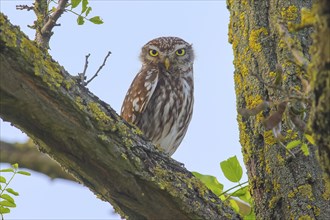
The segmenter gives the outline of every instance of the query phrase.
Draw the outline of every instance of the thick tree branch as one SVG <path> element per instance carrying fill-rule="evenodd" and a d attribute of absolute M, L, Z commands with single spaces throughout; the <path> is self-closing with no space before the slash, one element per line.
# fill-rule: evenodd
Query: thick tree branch
<path fill-rule="evenodd" d="M 14 144 L 4 142 L 0 140 L 0 150 L 1 148 L 0 161 L 2 163 L 9 163 L 11 164 L 18 163 L 20 168 L 25 168 L 42 173 L 48 176 L 52 179 L 59 178 L 68 180 L 73 181 L 77 181 L 73 176 L 65 172 L 60 165 L 46 155 L 38 151 L 34 143 L 30 139 L 27 143 L 19 144 L 18 143 Z"/>
<path fill-rule="evenodd" d="M 0 43 L 1 78 L 0 87 L 1 96 L 0 107 L 0 114 L 1 118 L 12 123 L 33 138 L 38 144 L 41 151 L 51 156 L 65 169 L 102 199 L 111 203 L 121 215 L 134 219 L 239 219 L 240 217 L 224 204 L 197 179 L 179 163 L 158 151 L 140 135 L 140 131 L 128 124 L 116 114 L 110 106 L 100 100 L 83 86 L 78 85 L 68 73 L 46 53 L 38 49 L 34 43 L 29 40 L 1 14 L 0 19 L 1 34 Z"/>

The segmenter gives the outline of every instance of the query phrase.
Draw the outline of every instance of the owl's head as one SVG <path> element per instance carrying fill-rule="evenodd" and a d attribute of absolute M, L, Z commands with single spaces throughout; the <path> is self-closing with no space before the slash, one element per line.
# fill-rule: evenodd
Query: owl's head
<path fill-rule="evenodd" d="M 140 56 L 141 62 L 142 60 L 143 65 L 151 65 L 166 69 L 166 71 L 171 73 L 173 72 L 177 72 L 178 69 L 182 70 L 186 70 L 187 68 L 191 68 L 194 60 L 194 54 L 193 50 L 192 45 L 188 43 L 182 39 L 177 37 L 160 37 L 150 41 L 143 46 Z"/>

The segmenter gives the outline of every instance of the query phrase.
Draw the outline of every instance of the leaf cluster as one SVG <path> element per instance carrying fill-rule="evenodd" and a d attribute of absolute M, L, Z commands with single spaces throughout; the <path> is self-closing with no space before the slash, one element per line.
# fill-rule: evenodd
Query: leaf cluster
<path fill-rule="evenodd" d="M 196 172 L 191 172 L 199 179 L 216 195 L 223 201 L 228 201 L 230 206 L 238 213 L 244 217 L 244 219 L 255 219 L 255 215 L 253 209 L 253 201 L 249 191 L 249 185 L 247 185 L 247 182 L 241 183 L 240 182 L 242 178 L 243 170 L 236 156 L 233 156 L 224 161 L 220 162 L 220 167 L 225 177 L 230 181 L 239 184 L 229 189 L 224 190 L 224 185 L 219 182 L 216 177 L 209 175 L 204 175 L 200 173 Z"/>
<path fill-rule="evenodd" d="M 45 0 L 39 1 L 35 0 L 32 6 L 26 5 L 16 5 L 16 10 L 33 10 L 37 18 L 32 25 L 27 26 L 35 30 L 36 30 L 36 37 L 35 39 L 39 47 L 46 49 L 49 49 L 49 44 L 51 37 L 53 34 L 53 28 L 56 26 L 60 26 L 58 20 L 64 12 L 70 12 L 77 16 L 77 21 L 78 25 L 83 25 L 85 22 L 85 20 L 89 21 L 95 24 L 102 24 L 103 22 L 100 16 L 88 17 L 93 8 L 89 6 L 89 0 L 57 0 L 59 1 L 51 0 Z M 74 10 L 81 4 L 81 10 L 79 13 Z"/>
<path fill-rule="evenodd" d="M 4 214 L 10 213 L 10 209 L 16 207 L 15 200 L 13 196 L 19 196 L 19 193 L 17 192 L 13 189 L 8 187 L 11 182 L 17 174 L 28 176 L 32 175 L 29 172 L 25 171 L 19 170 L 18 165 L 16 162 L 15 164 L 13 164 L 11 168 L 1 169 L 0 172 L 0 213 L 2 220 L 4 219 Z M 12 175 L 8 181 L 3 175 L 1 174 L 6 172 L 9 173 L 12 173 Z"/>
<path fill-rule="evenodd" d="M 95 24 L 103 24 L 103 22 L 100 16 L 95 16 L 91 18 L 88 18 L 88 16 L 92 10 L 92 7 L 88 6 L 89 2 L 88 0 L 71 0 L 71 9 L 67 9 L 67 11 L 71 12 L 77 15 L 78 16 L 77 20 L 77 24 L 79 25 L 83 25 L 85 22 L 85 20 L 87 20 Z M 79 7 L 77 6 L 81 5 L 81 10 L 79 14 L 73 11 L 73 9 Z"/>

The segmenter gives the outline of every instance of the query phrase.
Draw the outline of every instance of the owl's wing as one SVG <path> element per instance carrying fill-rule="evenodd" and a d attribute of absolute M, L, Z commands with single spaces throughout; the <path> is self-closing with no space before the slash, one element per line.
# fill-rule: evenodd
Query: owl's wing
<path fill-rule="evenodd" d="M 121 116 L 127 121 L 131 123 L 136 124 L 140 118 L 141 115 L 146 108 L 154 92 L 158 82 L 159 74 L 157 69 L 146 70 L 143 67 L 133 81 L 125 97 L 121 111 Z"/>

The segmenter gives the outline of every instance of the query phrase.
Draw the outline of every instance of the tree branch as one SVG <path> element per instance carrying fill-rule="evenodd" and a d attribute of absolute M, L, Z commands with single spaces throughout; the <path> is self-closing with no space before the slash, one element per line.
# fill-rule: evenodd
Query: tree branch
<path fill-rule="evenodd" d="M 35 40 L 40 47 L 46 49 L 50 48 L 49 47 L 49 42 L 52 35 L 53 34 L 52 30 L 55 26 L 59 26 L 56 23 L 65 10 L 65 8 L 68 2 L 68 0 L 60 0 L 58 1 L 58 5 L 54 12 L 53 13 L 49 15 L 48 12 L 48 4 L 46 0 L 36 0 L 34 6 L 34 11 L 37 17 L 36 26 L 35 24 L 36 30 L 36 36 Z"/>
<path fill-rule="evenodd" d="M 41 30 L 41 34 L 48 34 L 52 32 L 52 30 L 56 25 L 57 20 L 58 20 L 63 13 L 68 2 L 68 0 L 59 0 L 58 5 L 56 9 L 49 17 L 49 18 L 42 28 Z"/>
<path fill-rule="evenodd" d="M 0 56 L 1 66 L 0 75 L 1 79 L 0 86 L 1 101 L 0 106 L 0 115 L 3 120 L 9 121 L 26 133 L 38 143 L 40 150 L 55 159 L 60 165 L 103 200 L 110 202 L 122 216 L 136 219 L 241 219 L 235 213 L 179 163 L 163 153 L 159 152 L 142 136 L 140 131 L 120 118 L 110 106 L 100 100 L 86 88 L 77 84 L 69 74 L 44 51 L 42 51 L 22 33 L 8 22 L 7 18 L 1 14 L 0 19 Z"/>
<path fill-rule="evenodd" d="M 21 168 L 25 168 L 42 173 L 48 176 L 52 179 L 59 178 L 68 180 L 73 181 L 77 181 L 73 176 L 65 172 L 60 165 L 46 155 L 38 151 L 34 143 L 30 139 L 27 143 L 19 144 L 13 144 L 0 141 L 0 150 L 1 148 L 0 161 L 2 163 L 9 163 L 11 164 L 18 163 Z"/>

